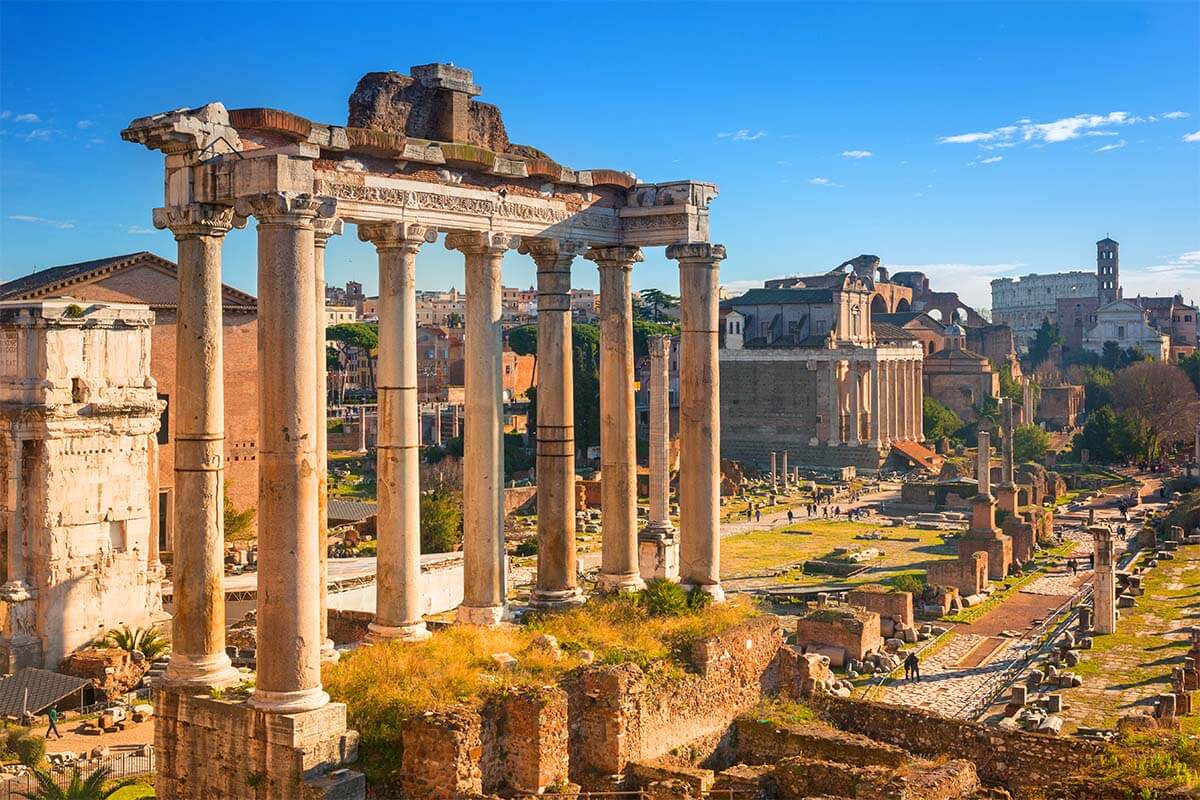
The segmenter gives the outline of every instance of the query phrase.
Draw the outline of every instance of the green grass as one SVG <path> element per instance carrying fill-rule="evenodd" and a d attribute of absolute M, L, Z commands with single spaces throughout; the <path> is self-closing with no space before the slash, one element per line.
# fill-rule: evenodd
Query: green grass
<path fill-rule="evenodd" d="M 945 544 L 941 532 L 904 527 L 892 528 L 867 523 L 809 519 L 800 518 L 795 524 L 766 531 L 758 531 L 726 537 L 721 541 L 721 571 L 725 579 L 798 565 L 782 578 L 783 582 L 814 585 L 829 582 L 830 576 L 804 575 L 797 566 L 804 561 L 823 556 L 836 547 L 852 546 L 877 549 L 883 552 L 883 558 L 867 563 L 868 570 L 849 579 L 850 583 L 879 582 L 903 574 L 917 575 L 923 572 L 925 562 L 955 556 L 953 548 Z M 856 540 L 854 535 L 877 531 L 890 538 L 916 538 L 915 542 Z M 799 531 L 807 531 L 813 535 L 802 535 Z"/>
<path fill-rule="evenodd" d="M 768 698 L 763 700 L 750 712 L 746 716 L 780 726 L 817 721 L 820 719 L 811 708 L 804 704 L 779 698 Z"/>
<path fill-rule="evenodd" d="M 131 785 L 120 789 L 110 796 L 109 800 L 149 800 L 156 797 L 153 785 Z"/>

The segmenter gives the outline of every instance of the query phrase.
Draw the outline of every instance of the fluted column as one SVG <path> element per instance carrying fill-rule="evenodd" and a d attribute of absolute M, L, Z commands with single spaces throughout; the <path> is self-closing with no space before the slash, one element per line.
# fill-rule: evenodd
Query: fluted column
<path fill-rule="evenodd" d="M 850 395 L 849 399 L 850 407 L 848 430 L 848 444 L 855 446 L 861 445 L 861 419 L 863 403 L 862 375 L 859 368 L 859 362 L 852 361 L 850 365 L 849 377 L 850 389 Z"/>
<path fill-rule="evenodd" d="M 923 422 L 923 362 L 918 359 L 913 361 L 914 381 L 913 381 L 914 415 L 913 423 L 914 429 L 914 438 L 918 441 L 924 441 Z"/>
<path fill-rule="evenodd" d="M 174 411 L 174 472 L 175 476 L 172 653 L 166 677 L 169 683 L 216 686 L 237 682 L 238 676 L 225 652 L 223 575 L 224 539 L 223 508 L 224 450 L 224 394 L 221 249 L 224 237 L 236 221 L 233 207 L 192 204 L 154 209 L 154 227 L 171 229 L 177 241 L 179 294 L 177 307 Z"/>
<path fill-rule="evenodd" d="M 421 640 L 429 635 L 422 617 L 420 546 L 420 487 L 419 480 L 420 424 L 417 377 L 415 286 L 416 257 L 421 245 L 436 240 L 436 230 L 404 223 L 375 223 L 358 225 L 358 239 L 375 244 L 379 261 L 379 354 L 376 378 L 378 402 L 376 448 L 377 472 L 377 589 L 375 618 L 369 625 L 369 635 L 375 639 Z"/>
<path fill-rule="evenodd" d="M 319 471 L 318 482 L 318 532 L 320 567 L 320 612 L 321 658 L 323 662 L 337 661 L 339 656 L 328 633 L 328 608 L 327 599 L 328 577 L 328 497 L 327 390 L 325 289 L 325 253 L 329 237 L 342 234 L 343 222 L 335 218 L 317 218 L 314 225 L 314 258 L 316 318 L 316 397 L 318 417 L 316 435 L 317 462 Z"/>
<path fill-rule="evenodd" d="M 333 217 L 335 207 L 333 199 L 279 191 L 238 199 L 238 214 L 257 217 L 258 246 L 259 464 L 259 562 L 257 598 L 258 648 L 256 688 L 248 703 L 267 712 L 292 713 L 316 709 L 329 701 L 321 686 L 320 583 L 317 440 L 316 363 L 316 326 L 315 219 Z"/>
<path fill-rule="evenodd" d="M 880 363 L 876 361 L 870 364 L 869 374 L 870 392 L 870 432 L 871 446 L 877 448 L 882 446 L 884 438 L 881 419 L 882 397 L 883 396 L 880 377 Z"/>
<path fill-rule="evenodd" d="M 681 584 L 697 587 L 719 601 L 725 596 L 720 585 L 720 436 L 718 338 L 719 263 L 726 255 L 724 245 L 699 243 L 674 245 L 667 248 L 667 258 L 679 261 L 681 325 L 680 363 L 680 470 L 679 483 Z"/>
<path fill-rule="evenodd" d="M 661 538 L 674 535 L 674 528 L 670 518 L 670 450 L 669 367 L 671 347 L 671 337 L 664 335 L 653 335 L 647 339 L 650 358 L 649 391 L 649 449 L 648 456 L 649 478 L 649 516 L 645 534 Z"/>
<path fill-rule="evenodd" d="M 634 590 L 644 586 L 639 573 L 636 515 L 636 453 L 633 372 L 634 350 L 630 277 L 633 264 L 644 260 L 640 249 L 635 247 L 591 248 L 585 256 L 599 267 L 601 332 L 600 375 L 602 530 L 602 551 L 599 587 L 606 591 Z"/>
<path fill-rule="evenodd" d="M 576 605 L 584 600 L 577 584 L 577 566 L 575 532 L 575 461 L 572 329 L 570 299 L 572 261 L 585 250 L 580 242 L 534 239 L 524 241 L 521 250 L 533 258 L 537 267 L 537 447 L 536 460 L 538 553 L 535 585 L 531 595 L 531 606 L 553 609 Z"/>
<path fill-rule="evenodd" d="M 501 328 L 502 310 L 501 264 L 505 251 L 520 244 L 518 238 L 493 232 L 461 232 L 447 235 L 445 247 L 463 252 L 466 264 L 466 297 L 464 475 L 464 600 L 458 611 L 458 621 L 470 624 L 497 625 L 506 613 L 506 561 L 504 543 L 503 373 Z"/>
<path fill-rule="evenodd" d="M 912 361 L 901 361 L 902 400 L 902 421 L 906 439 L 912 440 L 916 438 L 912 422 L 913 416 L 913 397 L 912 386 L 913 374 Z"/>
<path fill-rule="evenodd" d="M 829 423 L 827 445 L 832 447 L 837 445 L 841 442 L 840 430 L 841 408 L 839 383 L 840 384 L 841 361 L 829 361 Z"/>

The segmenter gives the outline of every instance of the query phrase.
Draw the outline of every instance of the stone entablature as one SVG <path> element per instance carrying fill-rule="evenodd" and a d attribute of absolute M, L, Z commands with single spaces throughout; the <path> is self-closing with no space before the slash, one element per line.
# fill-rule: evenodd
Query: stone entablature
<path fill-rule="evenodd" d="M 116 626 L 147 627 L 162 618 L 161 569 L 151 529 L 150 502 L 156 470 L 154 439 L 162 409 L 150 371 L 150 332 L 154 314 L 144 305 L 78 303 L 71 299 L 0 302 L 0 508 L 0 543 L 5 551 L 4 580 L 0 593 L 3 632 L 0 641 L 0 665 L 6 673 L 27 666 L 57 668 L 62 658 Z"/>

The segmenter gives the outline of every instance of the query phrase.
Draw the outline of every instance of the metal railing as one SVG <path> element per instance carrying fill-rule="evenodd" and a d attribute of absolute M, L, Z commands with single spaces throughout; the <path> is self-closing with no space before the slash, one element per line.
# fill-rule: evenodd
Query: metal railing
<path fill-rule="evenodd" d="M 143 687 L 127 693 L 115 700 L 103 700 L 80 707 L 77 712 L 81 716 L 96 713 L 110 707 L 123 704 L 131 706 L 141 702 L 152 702 L 152 689 L 148 687 Z"/>
<path fill-rule="evenodd" d="M 108 770 L 107 780 L 121 780 L 153 775 L 156 767 L 156 760 L 153 748 L 139 749 L 135 751 L 121 752 L 95 758 L 83 758 L 72 764 L 48 766 L 44 771 L 58 787 L 65 789 L 70 783 L 75 770 L 84 778 L 96 770 L 103 768 Z M 24 794 L 37 790 L 39 785 L 34 775 L 30 772 L 22 775 L 0 776 L 0 800 L 20 800 Z"/>

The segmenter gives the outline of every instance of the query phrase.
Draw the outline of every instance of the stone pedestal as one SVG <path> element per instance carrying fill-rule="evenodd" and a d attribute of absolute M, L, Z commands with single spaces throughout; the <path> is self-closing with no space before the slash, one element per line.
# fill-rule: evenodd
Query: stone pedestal
<path fill-rule="evenodd" d="M 1115 547 L 1112 531 L 1106 526 L 1089 526 L 1088 531 L 1093 537 L 1095 566 L 1093 580 L 1094 614 L 1094 629 L 1097 634 L 1115 633 L 1117 616 L 1116 604 Z"/>
<path fill-rule="evenodd" d="M 261 798 L 265 800 L 348 800 L 365 797 L 365 780 L 363 774 L 342 769 L 357 757 L 358 734 L 346 728 L 346 705 L 331 702 L 318 709 L 294 714 L 274 714 L 256 710 L 245 702 L 218 699 L 177 689 L 158 689 L 155 699 L 155 749 L 157 757 L 155 784 L 157 796 L 177 800 L 220 800 L 226 798 Z"/>
<path fill-rule="evenodd" d="M 644 580 L 659 579 L 679 581 L 679 552 L 678 543 L 675 533 L 660 533 L 646 530 L 638 536 L 639 558 L 639 573 Z"/>
<path fill-rule="evenodd" d="M 979 491 L 971 501 L 971 526 L 959 542 L 959 559 L 964 559 L 973 553 L 982 551 L 988 554 L 988 577 L 993 580 L 1001 580 L 1006 577 L 1012 562 L 1012 541 L 995 526 L 995 501 L 990 492 L 990 434 L 981 430 L 978 435 L 978 456 L 977 475 Z"/>

